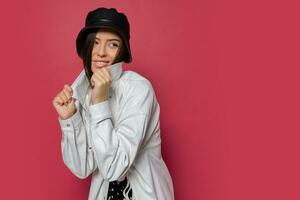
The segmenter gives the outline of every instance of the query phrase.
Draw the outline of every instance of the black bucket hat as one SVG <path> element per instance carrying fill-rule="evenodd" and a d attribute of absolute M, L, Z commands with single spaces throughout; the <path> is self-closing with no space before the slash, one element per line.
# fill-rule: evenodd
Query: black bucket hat
<path fill-rule="evenodd" d="M 76 41 L 76 47 L 77 53 L 81 59 L 82 57 L 82 49 L 84 45 L 87 36 L 90 32 L 95 31 L 95 29 L 103 28 L 107 28 L 112 30 L 116 32 L 120 35 L 122 39 L 125 44 L 125 51 L 123 55 L 124 55 L 122 59 L 124 62 L 129 63 L 132 61 L 130 46 L 129 39 L 130 41 L 130 26 L 127 18 L 125 14 L 119 12 L 114 8 L 107 8 L 101 7 L 89 12 L 87 15 L 85 22 L 85 27 L 81 29 L 81 30 L 78 35 Z"/>

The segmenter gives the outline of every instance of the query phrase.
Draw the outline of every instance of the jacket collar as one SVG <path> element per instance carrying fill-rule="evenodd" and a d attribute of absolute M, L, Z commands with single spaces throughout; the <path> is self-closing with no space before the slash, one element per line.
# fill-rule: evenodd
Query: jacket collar
<path fill-rule="evenodd" d="M 85 73 L 85 70 L 83 69 L 72 84 L 71 86 L 73 90 L 73 98 L 77 99 L 85 109 L 87 109 L 85 103 L 85 98 L 87 94 L 89 87 L 89 81 Z M 117 80 L 119 79 L 122 73 L 122 62 L 119 62 L 112 65 L 108 66 L 108 68 L 112 78 L 112 83 L 111 88 L 114 88 Z"/>

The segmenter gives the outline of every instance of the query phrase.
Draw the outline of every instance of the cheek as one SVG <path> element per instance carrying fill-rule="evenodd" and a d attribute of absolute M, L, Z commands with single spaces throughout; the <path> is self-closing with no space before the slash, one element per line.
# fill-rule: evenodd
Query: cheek
<path fill-rule="evenodd" d="M 109 55 L 114 55 L 115 51 L 114 49 L 109 48 L 108 47 L 107 52 Z"/>
<path fill-rule="evenodd" d="M 109 50 L 108 52 L 107 50 L 107 55 L 108 53 L 109 57 L 113 58 L 115 56 L 115 52 L 111 50 Z"/>
<path fill-rule="evenodd" d="M 92 50 L 91 55 L 92 58 L 96 56 L 97 55 L 95 51 L 93 51 Z"/>

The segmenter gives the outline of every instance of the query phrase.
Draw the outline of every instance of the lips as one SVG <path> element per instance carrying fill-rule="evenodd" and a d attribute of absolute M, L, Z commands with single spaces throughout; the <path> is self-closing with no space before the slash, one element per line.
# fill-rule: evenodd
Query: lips
<path fill-rule="evenodd" d="M 96 67 L 102 67 L 107 66 L 109 62 L 107 61 L 94 61 Z"/>

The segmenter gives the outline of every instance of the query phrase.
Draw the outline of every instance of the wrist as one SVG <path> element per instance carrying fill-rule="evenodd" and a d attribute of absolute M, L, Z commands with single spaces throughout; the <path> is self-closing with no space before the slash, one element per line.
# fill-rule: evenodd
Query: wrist
<path fill-rule="evenodd" d="M 73 116 L 77 111 L 77 110 L 76 108 L 73 112 L 67 115 L 61 115 L 58 117 L 62 120 L 66 120 L 72 117 L 73 117 Z"/>

